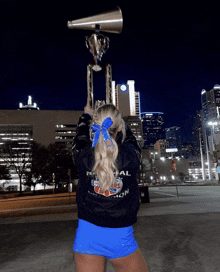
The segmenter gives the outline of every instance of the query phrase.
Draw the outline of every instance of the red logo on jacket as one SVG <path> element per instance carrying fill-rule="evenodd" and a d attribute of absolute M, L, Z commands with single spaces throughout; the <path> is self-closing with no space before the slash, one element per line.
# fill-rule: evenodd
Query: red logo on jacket
<path fill-rule="evenodd" d="M 116 183 L 111 185 L 109 189 L 104 193 L 103 193 L 101 184 L 99 180 L 98 179 L 94 180 L 91 181 L 92 186 L 94 186 L 94 189 L 95 193 L 103 195 L 107 197 L 118 194 L 122 189 L 123 185 L 122 179 L 118 177 Z"/>

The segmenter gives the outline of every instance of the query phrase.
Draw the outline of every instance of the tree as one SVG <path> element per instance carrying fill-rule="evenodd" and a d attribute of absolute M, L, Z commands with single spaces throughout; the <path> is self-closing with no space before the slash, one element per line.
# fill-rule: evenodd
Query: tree
<path fill-rule="evenodd" d="M 34 141 L 33 143 L 32 141 L 30 148 L 31 158 L 31 162 L 30 169 L 27 169 L 29 170 L 25 172 L 25 177 L 26 183 L 24 184 L 31 186 L 31 184 L 34 188 L 34 192 L 37 183 L 44 183 L 44 190 L 47 177 L 47 169 L 49 157 L 48 149 L 44 146 Z"/>
<path fill-rule="evenodd" d="M 3 182 L 3 186 L 2 191 L 5 185 L 6 183 L 7 185 L 7 181 L 11 179 L 11 176 L 9 172 L 9 168 L 5 165 L 0 165 L 0 180 L 5 180 L 4 184 Z M 1 190 L 1 186 L 0 188 Z"/>
<path fill-rule="evenodd" d="M 55 173 L 55 186 L 62 184 L 62 186 L 64 182 L 69 182 L 69 177 L 68 173 L 70 168 L 71 172 L 71 177 L 76 177 L 77 175 L 76 169 L 73 163 L 72 158 L 71 151 L 67 150 L 65 145 L 63 144 L 52 143 L 47 147 L 35 142 L 32 142 L 30 151 L 31 155 L 31 164 L 30 168 L 25 173 L 25 179 L 27 185 L 32 185 L 35 190 L 36 183 L 43 183 L 45 188 L 46 181 L 47 182 L 51 183 L 52 179 L 52 174 Z"/>
<path fill-rule="evenodd" d="M 0 180 L 9 180 L 10 179 L 10 175 L 8 167 L 5 165 L 0 165 Z"/>
<path fill-rule="evenodd" d="M 59 144 L 55 143 L 54 144 L 50 144 L 48 147 L 49 157 L 47 170 L 48 174 L 51 178 L 53 172 L 55 175 L 55 185 L 59 184 L 61 181 L 62 185 L 64 181 L 69 181 L 68 170 L 69 169 L 71 169 L 71 172 L 75 173 L 74 165 L 72 160 L 72 156 L 70 151 L 65 148 L 67 147 L 63 144 Z"/>
<path fill-rule="evenodd" d="M 24 176 L 25 173 L 30 169 L 31 159 L 31 154 L 29 144 L 28 146 L 26 142 L 18 141 L 8 141 L 1 145 L 1 157 L 8 168 L 9 167 L 15 170 L 19 178 L 20 190 L 20 195 L 22 192 L 22 180 Z"/>

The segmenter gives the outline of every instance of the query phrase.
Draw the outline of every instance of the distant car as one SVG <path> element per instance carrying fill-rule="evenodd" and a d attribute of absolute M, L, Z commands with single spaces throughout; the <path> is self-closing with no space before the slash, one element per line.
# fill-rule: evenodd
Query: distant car
<path fill-rule="evenodd" d="M 31 191 L 31 187 L 27 186 L 24 190 L 25 192 L 30 191 Z"/>
<path fill-rule="evenodd" d="M 11 185 L 7 187 L 6 190 L 11 192 L 16 191 L 18 190 L 18 186 L 16 185 Z"/>

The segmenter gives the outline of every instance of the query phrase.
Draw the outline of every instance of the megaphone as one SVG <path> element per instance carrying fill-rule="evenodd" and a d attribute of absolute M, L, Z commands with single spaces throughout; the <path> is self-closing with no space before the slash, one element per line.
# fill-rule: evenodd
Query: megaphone
<path fill-rule="evenodd" d="M 123 26 L 123 19 L 121 9 L 118 7 L 114 8 L 116 9 L 102 13 L 92 16 L 76 20 L 70 21 L 67 22 L 67 24 L 68 28 L 73 29 L 94 30 L 98 30 L 100 31 L 113 33 L 120 34 L 122 30 Z"/>

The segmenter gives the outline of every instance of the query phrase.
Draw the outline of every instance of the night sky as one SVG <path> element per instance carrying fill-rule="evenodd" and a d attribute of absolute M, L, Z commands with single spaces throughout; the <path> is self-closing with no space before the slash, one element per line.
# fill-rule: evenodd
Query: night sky
<path fill-rule="evenodd" d="M 148 1 L 71 1 L 67 0 L 59 1 L 32 1 L 0 0 L 0 33 L 1 37 L 0 52 L 0 109 L 17 109 L 19 102 L 26 103 L 28 95 L 32 95 L 34 100 L 42 110 L 83 110 L 86 100 L 87 93 L 86 84 L 86 65 L 93 62 L 93 57 L 85 45 L 85 36 L 91 35 L 93 31 L 77 30 L 71 30 L 67 28 L 67 21 L 82 18 L 112 9 L 118 6 L 122 9 L 124 25 L 121 34 L 102 33 L 110 38 L 110 47 L 107 52 L 102 58 L 102 64 L 111 63 L 113 67 L 113 79 L 118 83 L 125 83 L 129 80 L 135 80 L 136 91 L 140 92 L 141 102 L 141 111 L 158 111 L 164 113 L 165 127 L 175 126 L 182 126 L 186 136 L 191 134 L 190 126 L 197 110 L 201 109 L 200 93 L 202 89 L 210 90 L 215 84 L 220 84 L 220 19 L 217 7 L 211 5 L 211 1 L 205 1 L 206 5 L 201 1 L 156 1 L 152 3 Z M 105 80 L 103 72 L 94 73 L 94 91 L 95 99 L 105 99 Z"/>

